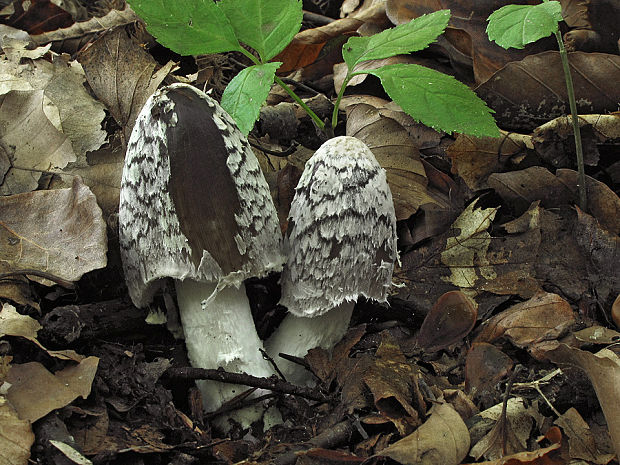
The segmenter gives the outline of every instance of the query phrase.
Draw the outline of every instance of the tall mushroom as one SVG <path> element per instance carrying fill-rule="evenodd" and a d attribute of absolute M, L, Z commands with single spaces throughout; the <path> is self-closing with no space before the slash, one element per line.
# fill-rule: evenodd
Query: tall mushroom
<path fill-rule="evenodd" d="M 165 278 L 174 278 L 177 291 L 178 304 L 190 361 L 195 367 L 218 368 L 260 376 L 270 376 L 274 371 L 258 350 L 263 347 L 255 329 L 243 282 L 247 277 L 260 277 L 282 268 L 281 234 L 275 208 L 259 164 L 248 143 L 231 118 L 213 99 L 194 87 L 183 84 L 174 84 L 158 91 L 150 97 L 139 115 L 129 140 L 122 180 L 119 211 L 119 240 L 125 277 L 131 299 L 137 307 L 147 306 Z M 215 409 L 241 391 L 238 386 L 208 381 L 198 381 L 206 408 Z"/>
<path fill-rule="evenodd" d="M 281 302 L 290 312 L 265 344 L 267 352 L 274 358 L 280 353 L 303 357 L 313 347 L 330 348 L 342 338 L 348 326 L 355 302 L 360 295 L 380 302 L 385 302 L 391 282 L 394 261 L 397 257 L 396 222 L 392 196 L 386 180 L 386 174 L 368 147 L 358 139 L 351 137 L 336 137 L 324 143 L 307 162 L 296 190 L 289 216 L 289 232 L 285 242 L 287 257 L 281 279 L 282 293 Z M 287 361 L 279 361 L 280 368 L 289 381 L 304 384 L 310 382 L 310 375 L 299 366 Z"/>

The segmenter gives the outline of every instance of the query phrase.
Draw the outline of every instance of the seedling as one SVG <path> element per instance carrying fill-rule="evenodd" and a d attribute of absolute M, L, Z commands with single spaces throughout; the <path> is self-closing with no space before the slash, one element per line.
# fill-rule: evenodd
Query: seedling
<path fill-rule="evenodd" d="M 563 20 L 560 2 L 552 0 L 543 0 L 543 4 L 533 5 L 507 5 L 493 12 L 488 18 L 487 34 L 489 38 L 505 49 L 512 48 L 522 49 L 526 45 L 549 35 L 554 34 L 557 40 L 566 84 L 574 134 L 578 171 L 579 207 L 585 211 L 587 207 L 587 197 L 582 145 L 574 90 L 567 53 L 559 29 L 559 22 Z"/>
<path fill-rule="evenodd" d="M 303 14 L 301 0 L 222 0 L 216 3 L 211 0 L 128 0 L 132 8 L 145 22 L 149 31 L 161 44 L 182 55 L 205 54 L 237 51 L 248 57 L 255 64 L 244 69 L 233 78 L 223 93 L 221 105 L 234 118 L 242 132 L 246 135 L 252 129 L 273 82 L 279 84 L 308 113 L 319 128 L 332 133 L 337 121 L 338 107 L 348 82 L 356 75 L 371 74 L 379 78 L 387 94 L 407 113 L 427 126 L 447 132 L 457 132 L 480 136 L 499 136 L 499 131 L 492 116 L 493 111 L 465 85 L 448 75 L 414 64 L 394 64 L 371 70 L 363 69 L 364 64 L 371 60 L 382 59 L 425 49 L 444 31 L 450 16 L 450 10 L 442 10 L 423 16 L 370 37 L 351 37 L 343 47 L 343 55 L 348 71 L 338 95 L 329 128 L 275 73 L 282 63 L 270 61 L 288 45 L 300 28 Z"/>

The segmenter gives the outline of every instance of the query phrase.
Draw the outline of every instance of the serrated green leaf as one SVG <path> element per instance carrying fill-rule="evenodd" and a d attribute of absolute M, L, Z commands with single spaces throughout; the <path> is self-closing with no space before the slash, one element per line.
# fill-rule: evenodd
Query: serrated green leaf
<path fill-rule="evenodd" d="M 478 136 L 488 136 L 495 137 L 499 136 L 499 131 L 492 116 L 493 111 L 468 87 L 452 77 L 428 68 L 413 64 L 395 64 L 365 72 L 378 77 L 389 96 L 407 113 L 415 119 L 432 128 L 450 133 L 456 132 Z"/>
<path fill-rule="evenodd" d="M 182 55 L 191 55 L 237 51 L 242 49 L 227 18 L 212 0 L 129 0 L 129 4 L 138 16 L 145 21 L 148 30 L 161 44 Z"/>
<path fill-rule="evenodd" d="M 536 5 L 507 5 L 493 12 L 487 19 L 489 23 L 486 30 L 489 39 L 506 49 L 511 47 L 521 49 L 526 45 L 552 34 L 558 30 L 558 22 L 562 20 L 561 5 L 558 1 L 550 1 Z"/>
<path fill-rule="evenodd" d="M 450 10 L 441 10 L 413 19 L 408 23 L 400 25 L 369 37 L 351 37 L 343 47 L 343 57 L 350 71 L 361 62 L 370 60 L 387 58 L 399 54 L 404 54 L 424 49 L 442 33 L 447 25 L 450 17 Z"/>
<path fill-rule="evenodd" d="M 301 0 L 222 0 L 218 4 L 228 18 L 239 40 L 256 50 L 263 61 L 267 61 L 275 56 L 285 48 L 300 29 L 303 15 Z"/>
<path fill-rule="evenodd" d="M 271 62 L 263 64 L 251 66 L 244 69 L 232 79 L 226 88 L 222 96 L 221 102 L 221 106 L 233 117 L 242 133 L 246 136 L 253 127 L 259 115 L 261 105 L 265 102 L 271 86 L 274 80 L 275 71 L 283 63 L 279 62 Z"/>

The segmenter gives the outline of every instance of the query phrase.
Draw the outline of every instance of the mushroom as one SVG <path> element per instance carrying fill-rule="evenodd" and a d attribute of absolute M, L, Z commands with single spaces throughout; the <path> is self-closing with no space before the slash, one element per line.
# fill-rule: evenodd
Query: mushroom
<path fill-rule="evenodd" d="M 392 196 L 387 183 L 385 170 L 379 165 L 369 148 L 359 139 L 344 136 L 331 139 L 324 143 L 307 162 L 297 187 L 290 211 L 288 233 L 284 246 L 287 258 L 281 277 L 282 294 L 280 303 L 288 308 L 289 313 L 264 345 L 268 353 L 274 359 L 280 352 L 303 358 L 309 349 L 316 347 L 331 349 L 342 337 L 347 330 L 355 303 L 360 295 L 384 303 L 391 283 L 394 262 L 397 256 L 396 221 Z M 278 365 L 288 381 L 307 385 L 311 380 L 310 375 L 300 366 L 287 361 L 279 361 Z"/>
<path fill-rule="evenodd" d="M 214 100 L 198 89 L 186 84 L 174 84 L 158 91 L 148 99 L 137 119 L 128 144 L 120 195 L 119 218 L 119 238 L 122 262 L 130 297 L 137 307 L 146 307 L 166 278 L 174 278 L 180 315 L 190 362 L 195 367 L 224 369 L 264 377 L 275 373 L 259 351 L 262 345 L 255 328 L 243 282 L 246 278 L 263 276 L 282 267 L 281 231 L 269 189 L 252 149 L 231 118 Z M 240 386 L 208 381 L 197 381 L 205 406 L 214 409 L 241 392 Z"/>

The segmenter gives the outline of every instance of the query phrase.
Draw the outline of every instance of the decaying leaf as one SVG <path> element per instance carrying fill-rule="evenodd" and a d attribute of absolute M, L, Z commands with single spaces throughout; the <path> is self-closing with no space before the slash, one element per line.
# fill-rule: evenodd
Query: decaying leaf
<path fill-rule="evenodd" d="M 127 32 L 122 28 L 118 28 L 103 35 L 87 48 L 79 54 L 78 58 L 83 67 L 90 85 L 99 100 L 103 102 L 119 125 L 123 127 L 126 141 L 131 133 L 136 117 L 146 101 L 154 92 L 162 81 L 175 65 L 171 62 L 155 72 L 156 63 L 152 56 L 139 46 L 136 40 L 128 36 Z"/>
<path fill-rule="evenodd" d="M 552 119 L 570 113 L 566 89 L 559 52 L 549 51 L 527 56 L 523 60 L 509 63 L 478 87 L 476 91 L 496 113 L 497 124 L 505 129 L 527 132 Z M 620 56 L 608 54 L 575 52 L 569 56 L 574 84 L 578 112 L 582 114 L 600 114 L 615 111 L 620 100 L 620 88 L 610 76 L 615 75 L 620 64 Z"/>
<path fill-rule="evenodd" d="M 384 334 L 380 345 L 376 353 L 376 361 L 363 376 L 365 382 L 373 395 L 375 404 L 380 413 L 391 421 L 396 427 L 401 435 L 404 436 L 410 433 L 421 424 L 420 418 L 425 415 L 425 406 L 417 382 L 417 376 L 411 364 L 408 363 L 400 348 L 390 336 Z M 413 407 L 412 403 L 416 404 L 420 411 Z"/>
<path fill-rule="evenodd" d="M 433 463 L 449 465 L 459 464 L 468 453 L 470 444 L 470 437 L 464 422 L 450 404 L 437 404 L 431 410 L 431 414 L 427 421 L 411 434 L 380 451 L 377 456 L 389 457 L 402 465 L 416 465 L 420 463 Z"/>
<path fill-rule="evenodd" d="M 377 109 L 369 105 L 361 104 L 348 107 L 347 134 L 363 141 L 371 150 L 379 163 L 387 171 L 387 178 L 394 201 L 397 219 L 406 219 L 423 204 L 437 204 L 445 208 L 449 208 L 449 202 L 437 193 L 430 192 L 424 167 L 421 161 L 419 152 L 405 129 L 397 122 L 391 118 L 383 117 Z"/>
<path fill-rule="evenodd" d="M 576 366 L 585 371 L 593 386 L 607 422 L 609 431 L 616 454 L 620 457 L 620 404 L 618 400 L 620 396 L 620 356 L 608 349 L 604 349 L 594 354 L 578 349 L 572 348 L 564 344 L 557 343 L 555 348 L 546 352 L 545 356 L 555 363 L 561 365 L 566 364 Z"/>
<path fill-rule="evenodd" d="M 23 364 L 12 365 L 6 380 L 11 386 L 7 393 L 7 398 L 18 414 L 20 418 L 33 422 L 54 410 L 67 405 L 79 396 L 85 399 L 89 395 L 99 360 L 97 357 L 88 357 L 75 366 L 71 366 L 52 374 L 38 362 L 30 362 Z"/>
<path fill-rule="evenodd" d="M 94 99 L 84 87 L 85 77 L 81 66 L 63 55 L 36 55 L 13 42 L 13 47 L 7 55 L 11 59 L 0 61 L 0 71 L 3 75 L 0 90 L 5 99 L 1 113 L 9 122 L 3 130 L 1 136 L 9 151 L 12 164 L 12 169 L 2 188 L 4 195 L 28 191 L 37 187 L 37 182 L 43 171 L 58 171 L 71 162 L 85 158 L 86 152 L 99 148 L 107 136 L 100 126 L 105 116 L 102 104 Z M 12 91 L 24 93 L 13 95 Z"/>
<path fill-rule="evenodd" d="M 73 350 L 69 349 L 61 350 L 47 350 L 37 339 L 37 332 L 41 329 L 41 325 L 34 319 L 26 315 L 19 314 L 13 306 L 5 302 L 0 310 L 0 337 L 6 335 L 18 337 L 22 337 L 29 340 L 45 351 L 51 356 L 57 358 L 65 360 L 72 360 L 78 362 L 82 361 L 85 357 L 78 354 Z"/>
<path fill-rule="evenodd" d="M 556 339 L 575 323 L 575 317 L 569 304 L 558 295 L 549 293 L 540 293 L 527 301 L 513 306 L 484 322 L 482 329 L 476 338 L 476 342 L 492 342 L 502 336 L 518 347 L 528 348 L 537 343 Z"/>
<path fill-rule="evenodd" d="M 555 423 L 563 429 L 565 436 L 568 440 L 570 459 L 582 459 L 591 462 L 603 465 L 609 463 L 613 458 L 613 454 L 603 454 L 598 449 L 594 434 L 586 422 L 575 408 L 569 408 L 563 415 L 556 419 Z"/>
<path fill-rule="evenodd" d="M 0 198 L 0 236 L 2 240 L 0 248 L 0 263 L 12 270 L 32 269 L 43 271 L 69 281 L 77 281 L 84 273 L 105 266 L 107 262 L 106 254 L 107 248 L 106 227 L 94 196 L 79 178 L 75 178 L 72 188 L 49 191 L 38 191 L 4 197 Z"/>
<path fill-rule="evenodd" d="M 491 242 L 491 237 L 488 230 L 497 212 L 497 208 L 476 208 L 473 202 L 463 212 L 452 225 L 454 236 L 448 237 L 445 248 L 441 254 L 441 262 L 450 269 L 450 276 L 444 279 L 454 285 L 463 289 L 473 288 L 475 282 L 482 278 L 487 279 L 492 279 L 495 273 L 486 254 Z"/>
<path fill-rule="evenodd" d="M 434 352 L 459 342 L 467 336 L 476 323 L 477 317 L 477 310 L 475 302 L 460 291 L 450 291 L 440 297 L 425 318 L 417 336 L 417 345 L 427 352 Z"/>
<path fill-rule="evenodd" d="M 498 138 L 484 137 L 478 137 L 462 134 L 458 134 L 455 142 L 448 147 L 447 152 L 452 161 L 452 173 L 458 174 L 472 191 L 488 188 L 487 178 L 493 173 L 504 171 L 506 165 L 523 155 L 528 148 L 532 148 L 531 136 L 502 132 L 502 136 Z"/>
<path fill-rule="evenodd" d="M 513 454 L 527 450 L 527 442 L 530 437 L 536 413 L 531 407 L 527 407 L 523 398 L 510 398 L 507 403 L 505 420 L 502 416 L 502 404 L 496 405 L 480 413 L 481 417 L 492 422 L 483 422 L 476 428 L 484 428 L 484 425 L 492 426 L 486 435 L 479 439 L 469 453 L 477 459 L 483 456 L 489 460 L 497 459 L 505 455 Z M 506 440 L 506 447 L 505 454 L 502 448 L 505 436 Z M 472 432 L 472 437 L 479 436 L 479 432 Z"/>
<path fill-rule="evenodd" d="M 483 395 L 492 389 L 503 378 L 512 370 L 513 363 L 509 356 L 505 354 L 498 348 L 491 344 L 478 342 L 473 344 L 467 355 L 465 370 L 465 388 L 472 396 L 479 395 Z"/>

